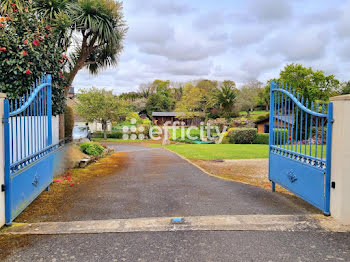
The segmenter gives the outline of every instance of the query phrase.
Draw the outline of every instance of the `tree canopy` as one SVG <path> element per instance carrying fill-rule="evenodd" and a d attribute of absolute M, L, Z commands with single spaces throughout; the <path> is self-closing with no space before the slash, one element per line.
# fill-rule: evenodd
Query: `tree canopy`
<path fill-rule="evenodd" d="M 104 131 L 105 138 L 107 138 L 106 134 L 107 128 L 107 123 L 110 122 L 117 121 L 125 117 L 129 111 L 127 105 L 120 99 L 117 96 L 113 95 L 112 91 L 107 91 L 103 89 L 98 89 L 94 87 L 82 91 L 77 97 L 79 101 L 75 107 L 77 114 L 82 117 L 87 121 L 91 122 L 96 121 L 101 123 Z"/>
<path fill-rule="evenodd" d="M 336 95 L 339 90 L 340 86 L 340 82 L 336 79 L 334 75 L 326 75 L 323 71 L 319 70 L 315 71 L 310 67 L 309 68 L 305 67 L 300 64 L 290 64 L 285 66 L 283 70 L 280 73 L 280 77 L 277 79 L 273 79 L 280 83 L 282 83 L 291 87 L 302 96 L 303 96 L 305 100 L 314 101 L 319 100 L 324 101 L 328 101 L 331 96 Z"/>

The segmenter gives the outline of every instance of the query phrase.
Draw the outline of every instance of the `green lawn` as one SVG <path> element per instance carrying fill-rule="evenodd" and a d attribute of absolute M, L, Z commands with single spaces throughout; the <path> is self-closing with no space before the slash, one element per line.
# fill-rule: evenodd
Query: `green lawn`
<path fill-rule="evenodd" d="M 268 145 L 251 145 L 229 144 L 182 144 L 178 145 L 169 145 L 165 147 L 187 158 L 194 159 L 201 159 L 205 160 L 216 159 L 245 159 L 264 158 L 268 158 Z"/>
<path fill-rule="evenodd" d="M 165 147 L 170 150 L 175 152 L 187 158 L 192 159 L 200 159 L 204 160 L 219 159 L 249 159 L 264 158 L 268 158 L 268 145 L 234 144 L 173 144 Z M 321 158 L 321 146 L 317 146 L 317 157 Z M 316 147 L 313 144 L 311 147 L 312 156 L 314 156 Z M 311 146 L 307 145 L 306 151 L 309 156 L 310 147 Z M 324 160 L 326 155 L 325 153 L 326 148 L 324 145 L 323 158 Z M 305 145 L 303 145 L 301 151 L 303 154 L 305 151 Z M 298 145 L 297 153 L 301 149 Z"/>
<path fill-rule="evenodd" d="M 301 149 L 300 150 L 300 145 L 293 145 L 291 148 L 291 145 L 285 145 L 287 146 L 282 146 L 282 148 L 299 153 L 300 152 L 307 155 L 315 156 L 316 149 L 316 145 L 311 145 L 311 155 L 310 152 L 310 145 L 306 145 L 306 149 L 305 150 L 305 145 L 301 145 Z M 317 145 L 317 157 L 320 158 L 321 158 L 321 145 Z M 324 145 L 323 148 L 323 159 L 325 159 L 326 155 L 326 145 Z"/>

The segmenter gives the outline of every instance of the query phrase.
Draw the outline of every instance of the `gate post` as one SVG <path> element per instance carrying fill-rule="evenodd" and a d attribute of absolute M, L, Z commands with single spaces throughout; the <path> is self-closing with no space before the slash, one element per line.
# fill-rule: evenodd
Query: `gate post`
<path fill-rule="evenodd" d="M 350 113 L 350 95 L 339 96 L 330 98 L 330 101 L 333 102 L 333 117 L 334 121 L 333 125 L 331 167 L 331 183 L 330 206 L 331 215 L 338 219 L 342 224 L 350 225 L 350 166 Z"/>
<path fill-rule="evenodd" d="M 4 147 L 5 143 L 4 136 L 4 125 L 3 121 L 4 117 L 4 101 L 6 97 L 6 95 L 2 93 L 0 93 L 0 112 L 1 122 L 2 120 L 0 127 L 0 188 L 0 227 L 2 227 L 5 223 L 5 192 L 3 191 L 5 188 L 5 171 L 4 173 L 5 165 L 5 159 L 4 161 L 5 156 L 5 152 Z"/>

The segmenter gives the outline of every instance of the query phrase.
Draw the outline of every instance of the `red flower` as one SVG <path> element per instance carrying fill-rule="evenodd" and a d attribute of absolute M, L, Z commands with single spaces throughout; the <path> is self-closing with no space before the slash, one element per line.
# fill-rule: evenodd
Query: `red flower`
<path fill-rule="evenodd" d="M 65 76 L 62 74 L 60 74 L 59 77 L 62 78 Z"/>
<path fill-rule="evenodd" d="M 67 89 L 67 86 L 62 87 L 65 89 Z"/>
<path fill-rule="evenodd" d="M 0 50 L 0 52 L 8 50 L 5 48 L 7 47 L 1 47 Z"/>
<path fill-rule="evenodd" d="M 13 12 L 17 12 L 18 10 L 16 4 L 12 3 L 11 5 L 13 10 Z"/>
<path fill-rule="evenodd" d="M 34 40 L 33 43 L 34 46 L 38 46 L 40 43 L 36 40 Z"/>
<path fill-rule="evenodd" d="M 30 75 L 31 73 L 29 69 L 28 68 L 25 72 L 25 74 Z"/>
<path fill-rule="evenodd" d="M 34 64 L 32 62 L 28 62 L 29 66 L 30 65 Z"/>
<path fill-rule="evenodd" d="M 25 39 L 24 44 L 28 44 L 28 40 L 26 40 Z"/>
<path fill-rule="evenodd" d="M 9 61 L 9 59 L 7 58 L 4 60 Z"/>
<path fill-rule="evenodd" d="M 290 137 L 292 136 L 289 136 L 289 140 L 290 142 L 292 138 Z"/>
<path fill-rule="evenodd" d="M 23 56 L 26 56 L 27 55 L 27 51 L 25 50 L 23 50 L 22 53 Z"/>
<path fill-rule="evenodd" d="M 59 63 L 63 63 L 63 60 L 59 59 L 59 61 L 58 59 Z"/>
<path fill-rule="evenodd" d="M 51 27 L 50 26 L 46 26 L 45 29 L 50 30 L 51 30 Z"/>

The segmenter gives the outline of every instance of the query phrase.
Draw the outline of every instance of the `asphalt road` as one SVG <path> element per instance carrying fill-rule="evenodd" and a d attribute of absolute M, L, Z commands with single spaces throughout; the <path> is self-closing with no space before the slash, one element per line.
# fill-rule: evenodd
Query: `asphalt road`
<path fill-rule="evenodd" d="M 272 193 L 256 187 L 210 177 L 176 155 L 162 148 L 147 148 L 139 146 L 114 145 L 116 151 L 127 151 L 129 155 L 123 168 L 111 176 L 100 178 L 91 185 L 82 185 L 80 195 L 60 220 L 65 221 L 147 217 L 217 215 L 280 214 L 310 214 L 319 212 L 303 201 L 277 193 Z M 29 236 L 29 245 L 14 251 L 7 261 L 350 261 L 350 233 L 304 232 L 252 231 L 180 231 L 174 232 L 114 233 L 44 236 Z"/>
<path fill-rule="evenodd" d="M 184 261 L 264 261 L 350 261 L 350 251 L 349 247 L 350 239 L 350 234 L 274 232 L 241 231 L 227 232 L 207 232 L 176 232 L 142 233 L 102 234 L 30 237 L 30 241 L 33 245 L 17 251 L 7 261 L 115 261 Z"/>

